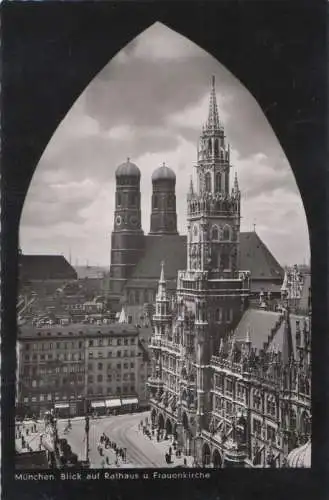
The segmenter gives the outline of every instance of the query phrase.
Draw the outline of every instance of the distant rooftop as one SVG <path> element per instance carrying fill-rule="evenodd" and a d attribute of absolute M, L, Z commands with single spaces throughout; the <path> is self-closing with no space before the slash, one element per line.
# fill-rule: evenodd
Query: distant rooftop
<path fill-rule="evenodd" d="M 118 323 L 98 325 L 94 325 L 82 323 L 73 323 L 75 324 L 63 325 L 49 325 L 42 327 L 35 327 L 31 325 L 22 325 L 19 329 L 18 338 L 36 338 L 41 337 L 45 338 L 50 337 L 84 337 L 100 335 L 111 336 L 138 335 L 138 329 L 134 325 L 128 324 L 118 324 Z"/>

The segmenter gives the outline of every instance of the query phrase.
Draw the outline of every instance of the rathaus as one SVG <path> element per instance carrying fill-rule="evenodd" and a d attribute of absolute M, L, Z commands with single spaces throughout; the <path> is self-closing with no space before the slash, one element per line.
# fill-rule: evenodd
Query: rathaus
<path fill-rule="evenodd" d="M 292 313 L 284 285 L 281 290 L 281 302 L 274 311 L 251 307 L 250 294 L 252 275 L 244 266 L 241 272 L 240 249 L 240 211 L 241 195 L 236 174 L 231 186 L 230 177 L 230 151 L 219 117 L 213 76 L 211 90 L 208 119 L 200 136 L 196 169 L 197 187 L 191 182 L 187 196 L 187 269 L 178 271 L 176 294 L 168 294 L 165 272 L 166 262 L 162 262 L 153 318 L 153 332 L 149 347 L 151 354 L 151 374 L 148 381 L 152 423 L 167 435 L 174 435 L 180 449 L 193 456 L 197 465 L 252 467 L 283 467 L 292 449 L 301 446 L 301 453 L 310 457 L 310 385 L 311 369 L 310 346 L 311 332 L 310 309 L 303 317 Z"/>
<path fill-rule="evenodd" d="M 187 269 L 178 271 L 177 292 L 174 304 L 170 303 L 167 296 L 164 278 L 164 264 L 162 267 L 158 293 L 156 299 L 156 311 L 154 317 L 154 332 L 150 347 L 153 353 L 152 375 L 148 383 L 151 400 L 151 407 L 157 409 L 160 402 L 169 397 L 169 407 L 174 410 L 178 439 L 189 440 L 202 429 L 209 428 L 212 404 L 210 392 L 212 380 L 210 363 L 212 355 L 219 350 L 221 339 L 236 326 L 248 304 L 249 288 L 249 273 L 239 273 L 240 203 L 241 197 L 236 175 L 230 190 L 230 149 L 225 139 L 224 129 L 219 119 L 215 88 L 215 81 L 213 76 L 210 99 L 208 120 L 202 131 L 198 147 L 197 176 L 196 190 L 191 182 L 187 198 Z M 190 435 L 183 430 L 189 427 Z"/>

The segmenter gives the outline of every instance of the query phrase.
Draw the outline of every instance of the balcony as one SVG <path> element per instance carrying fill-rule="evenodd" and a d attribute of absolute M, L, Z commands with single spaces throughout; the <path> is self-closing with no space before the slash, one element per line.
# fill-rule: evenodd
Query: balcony
<path fill-rule="evenodd" d="M 155 348 L 159 349 L 168 350 L 176 353 L 179 354 L 181 353 L 181 346 L 171 341 L 166 340 L 158 338 L 152 337 L 151 340 L 149 347 L 154 349 Z"/>

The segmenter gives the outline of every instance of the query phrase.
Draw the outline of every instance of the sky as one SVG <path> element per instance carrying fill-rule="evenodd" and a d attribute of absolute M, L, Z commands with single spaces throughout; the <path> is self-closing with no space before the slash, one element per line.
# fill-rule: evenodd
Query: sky
<path fill-rule="evenodd" d="M 71 259 L 72 264 L 109 266 L 110 262 L 111 234 L 114 216 L 115 168 L 129 157 L 141 169 L 142 224 L 145 234 L 149 233 L 152 183 L 151 178 L 152 172 L 164 163 L 175 171 L 178 224 L 178 229 L 183 235 L 186 231 L 186 197 L 191 175 L 195 178 L 197 144 L 201 129 L 207 118 L 211 76 L 215 75 L 219 113 L 231 150 L 231 182 L 237 171 L 242 197 L 241 231 L 256 231 L 281 265 L 308 263 L 310 254 L 308 231 L 304 209 L 292 170 L 276 137 L 257 102 L 245 87 L 224 66 L 197 45 L 157 22 L 137 37 L 118 53 L 88 85 L 69 111 L 53 135 L 42 156 L 34 174 L 22 212 L 20 231 L 20 245 L 24 254 L 62 254 Z"/>

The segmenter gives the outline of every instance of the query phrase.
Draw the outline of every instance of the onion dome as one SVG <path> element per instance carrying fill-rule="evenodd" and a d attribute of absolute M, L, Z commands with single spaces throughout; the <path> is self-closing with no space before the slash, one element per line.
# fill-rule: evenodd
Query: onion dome
<path fill-rule="evenodd" d="M 139 169 L 135 164 L 131 162 L 129 158 L 127 158 L 127 161 L 118 166 L 116 170 L 116 177 L 137 177 L 139 178 L 141 174 Z"/>
<path fill-rule="evenodd" d="M 311 467 L 311 441 L 309 440 L 308 442 L 301 446 L 292 450 L 287 457 L 287 467 L 292 468 L 307 468 Z"/>
<path fill-rule="evenodd" d="M 169 180 L 174 181 L 176 180 L 176 176 L 173 170 L 172 170 L 164 164 L 163 165 L 154 171 L 152 175 L 152 182 L 155 182 L 161 180 Z"/>

